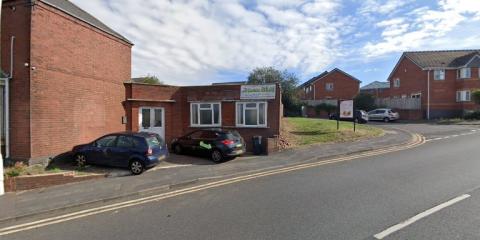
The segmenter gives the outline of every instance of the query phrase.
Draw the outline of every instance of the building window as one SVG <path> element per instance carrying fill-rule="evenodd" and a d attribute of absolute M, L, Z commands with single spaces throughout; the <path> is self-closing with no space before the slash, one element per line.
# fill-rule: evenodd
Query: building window
<path fill-rule="evenodd" d="M 236 102 L 236 125 L 243 127 L 267 127 L 267 102 Z"/>
<path fill-rule="evenodd" d="M 445 80 L 445 70 L 443 69 L 437 69 L 439 70 L 434 70 L 434 80 Z"/>
<path fill-rule="evenodd" d="M 471 69 L 469 68 L 462 68 L 458 70 L 458 74 L 457 78 L 460 79 L 466 79 L 471 78 Z"/>
<path fill-rule="evenodd" d="M 326 90 L 329 91 L 333 91 L 334 89 L 334 84 L 332 83 L 326 83 Z"/>
<path fill-rule="evenodd" d="M 471 94 L 469 90 L 464 90 L 462 91 L 457 91 L 456 94 L 456 98 L 457 102 L 466 102 L 471 101 Z"/>
<path fill-rule="evenodd" d="M 206 126 L 221 126 L 221 112 L 220 108 L 221 104 L 219 103 L 191 103 L 191 109 L 190 113 L 191 117 L 191 126 L 205 127 Z"/>
<path fill-rule="evenodd" d="M 395 80 L 394 78 L 393 86 L 397 88 L 400 87 L 400 80 L 401 79 L 397 78 Z"/>
<path fill-rule="evenodd" d="M 411 98 L 416 99 L 420 99 L 421 97 L 421 93 L 413 93 L 412 95 L 411 93 Z"/>

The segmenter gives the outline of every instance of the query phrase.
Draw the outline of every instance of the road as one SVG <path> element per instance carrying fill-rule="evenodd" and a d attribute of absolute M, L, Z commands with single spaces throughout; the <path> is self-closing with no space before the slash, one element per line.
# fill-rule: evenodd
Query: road
<path fill-rule="evenodd" d="M 425 144 L 413 149 L 376 156 L 262 177 L 152 202 L 66 221 L 61 220 L 55 224 L 4 235 L 0 239 L 155 239 L 348 239 L 434 239 L 480 239 L 480 158 L 480 131 L 457 131 L 446 135 L 433 135 Z M 394 230 L 385 236 L 380 235 L 393 226 Z M 406 220 L 410 225 L 399 225 Z"/>

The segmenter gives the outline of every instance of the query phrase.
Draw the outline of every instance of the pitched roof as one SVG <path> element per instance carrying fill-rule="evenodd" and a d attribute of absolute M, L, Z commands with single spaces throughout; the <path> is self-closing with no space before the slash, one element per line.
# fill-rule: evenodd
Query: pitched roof
<path fill-rule="evenodd" d="M 406 52 L 403 54 L 407 57 L 420 67 L 423 68 L 458 68 L 464 66 L 475 56 L 480 54 L 480 49 L 475 50 L 454 50 L 432 51 L 426 51 Z"/>
<path fill-rule="evenodd" d="M 302 88 L 313 83 L 314 82 L 321 79 L 322 78 L 336 71 L 341 73 L 351 78 L 356 81 L 361 82 L 361 81 L 349 74 L 337 68 L 336 68 L 331 71 L 330 72 L 326 71 L 315 77 L 314 77 L 300 85 L 299 88 Z"/>
<path fill-rule="evenodd" d="M 390 88 L 390 84 L 389 82 L 385 82 L 375 81 L 362 87 L 361 88 L 360 90 L 364 90 L 379 89 L 383 89 Z"/>
<path fill-rule="evenodd" d="M 73 3 L 68 0 L 39 0 L 46 4 L 58 9 L 94 27 L 115 37 L 125 42 L 134 45 L 129 40 L 109 27 L 99 20 L 87 12 L 83 10 Z"/>

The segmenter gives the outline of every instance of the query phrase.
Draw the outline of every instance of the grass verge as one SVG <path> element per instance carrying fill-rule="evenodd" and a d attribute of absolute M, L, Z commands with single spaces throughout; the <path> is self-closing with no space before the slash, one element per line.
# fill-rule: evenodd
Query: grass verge
<path fill-rule="evenodd" d="M 363 138 L 369 138 L 383 135 L 383 130 L 378 128 L 362 124 L 357 124 L 355 133 L 353 130 L 353 123 L 340 121 L 340 126 L 338 131 L 337 128 L 337 122 L 334 120 L 330 120 L 309 118 L 292 117 L 294 118 L 283 118 L 284 130 L 284 134 L 286 131 L 288 141 L 292 143 L 292 145 L 306 145 L 318 143 L 343 142 L 357 140 Z"/>

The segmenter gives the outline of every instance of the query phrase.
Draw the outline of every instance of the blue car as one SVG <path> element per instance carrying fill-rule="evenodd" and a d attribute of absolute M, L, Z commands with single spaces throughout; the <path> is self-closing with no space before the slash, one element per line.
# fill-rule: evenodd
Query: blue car
<path fill-rule="evenodd" d="M 168 149 L 163 139 L 157 133 L 139 132 L 120 132 L 106 135 L 90 143 L 76 146 L 72 150 L 72 154 L 76 163 L 80 166 L 87 164 L 93 164 L 116 167 L 127 168 L 135 175 L 141 174 L 146 169 L 156 165 L 168 156 Z"/>

